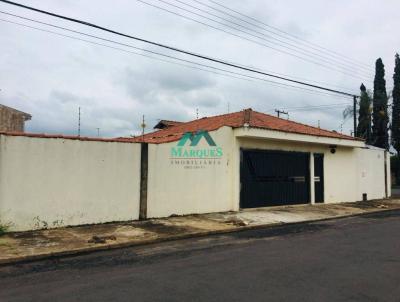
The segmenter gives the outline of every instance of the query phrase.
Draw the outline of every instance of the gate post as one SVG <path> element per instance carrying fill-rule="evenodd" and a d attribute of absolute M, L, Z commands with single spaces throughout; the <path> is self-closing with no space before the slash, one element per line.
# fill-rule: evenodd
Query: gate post
<path fill-rule="evenodd" d="M 314 165 L 314 154 L 312 151 L 310 154 L 309 160 L 310 159 L 309 165 L 310 181 L 309 187 L 310 189 L 310 202 L 311 204 L 315 204 L 315 184 Z"/>
<path fill-rule="evenodd" d="M 139 220 L 143 220 L 147 218 L 147 197 L 148 175 L 148 144 L 146 143 L 141 143 L 141 151 L 140 172 L 140 197 L 139 216 Z"/>

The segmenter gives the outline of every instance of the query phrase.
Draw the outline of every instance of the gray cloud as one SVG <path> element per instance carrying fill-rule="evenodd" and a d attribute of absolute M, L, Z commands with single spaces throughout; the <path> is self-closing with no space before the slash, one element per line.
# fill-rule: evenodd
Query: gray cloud
<path fill-rule="evenodd" d="M 225 113 L 229 105 L 231 112 L 249 107 L 274 114 L 272 109 L 347 102 L 352 103 L 349 99 L 334 98 L 276 86 L 263 82 L 240 80 L 153 60 L 132 54 L 47 34 L 1 22 L 0 33 L 2 40 L 0 84 L 0 102 L 33 114 L 33 119 L 28 124 L 28 130 L 38 132 L 76 134 L 78 106 L 82 108 L 82 134 L 87 135 L 97 135 L 96 128 L 100 128 L 101 135 L 114 137 L 139 133 L 142 114 L 146 119 L 148 132 L 159 119 L 189 120 L 195 118 L 197 108 L 201 116 Z M 102 0 L 96 1 L 96 6 L 84 1 L 20 0 L 20 2 L 83 19 L 142 37 L 199 53 L 298 77 L 307 78 L 357 91 L 361 81 L 248 42 L 212 29 L 148 7 L 135 1 L 121 0 L 117 4 Z M 358 0 L 344 2 L 312 0 L 300 1 L 220 1 L 243 13 L 251 15 L 282 29 L 373 65 L 376 57 L 382 57 L 386 66 L 386 78 L 389 88 L 392 84 L 394 54 L 399 46 L 398 36 L 392 33 L 400 24 L 397 14 L 399 1 L 389 0 L 378 6 L 373 2 Z M 320 121 L 321 126 L 336 130 L 343 121 L 342 114 L 343 108 L 308 111 L 290 111 L 290 118 L 315 125 Z M 5 4 L 0 4 L 1 9 L 113 39 L 136 47 L 157 50 L 144 44 L 21 10 Z M 348 121 L 343 128 L 347 134 L 352 127 Z M 371 15 L 376 20 L 385 20 L 378 23 L 371 21 Z M 131 48 L 121 46 L 124 50 L 135 51 Z M 175 54 L 169 51 L 165 54 Z"/>

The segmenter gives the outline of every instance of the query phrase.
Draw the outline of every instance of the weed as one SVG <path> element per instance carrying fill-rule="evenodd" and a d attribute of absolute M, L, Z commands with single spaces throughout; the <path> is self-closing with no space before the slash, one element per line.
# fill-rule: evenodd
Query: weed
<path fill-rule="evenodd" d="M 6 234 L 4 233 L 8 230 L 8 226 L 3 224 L 0 222 L 0 236 L 4 234 Z"/>

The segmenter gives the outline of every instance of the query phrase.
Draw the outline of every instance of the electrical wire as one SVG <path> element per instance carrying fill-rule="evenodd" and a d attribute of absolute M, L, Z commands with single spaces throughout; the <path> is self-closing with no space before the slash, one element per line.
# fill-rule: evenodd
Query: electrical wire
<path fill-rule="evenodd" d="M 137 52 L 131 51 L 125 49 L 119 48 L 104 44 L 68 35 L 36 27 L 8 20 L 2 19 L 0 17 L 0 21 L 16 25 L 23 27 L 28 28 L 47 33 L 79 41 L 83 42 L 116 50 L 141 56 L 152 59 L 167 63 L 169 63 L 184 67 L 190 68 L 203 71 L 209 72 L 220 75 L 227 76 L 233 78 L 254 82 L 253 80 L 247 79 L 243 77 L 239 77 L 233 76 L 227 74 L 219 73 L 209 69 L 204 69 L 193 66 L 183 64 L 172 61 L 166 60 Z M 144 51 L 145 49 L 136 48 Z"/>
<path fill-rule="evenodd" d="M 354 59 L 327 48 L 311 42 L 292 34 L 270 25 L 264 22 L 250 16 L 244 14 L 236 10 L 232 9 L 213 0 L 208 1 L 236 14 L 243 17 L 256 22 L 262 25 L 262 27 L 252 22 L 247 21 L 234 15 L 230 14 L 225 11 L 216 8 L 212 6 L 208 5 L 201 1 L 197 0 L 191 0 L 193 1 L 207 7 L 220 12 L 231 17 L 238 19 L 246 23 L 265 30 L 271 33 L 276 35 L 298 43 L 302 43 L 313 49 L 317 50 L 319 49 L 338 57 L 342 58 L 350 62 L 354 62 L 360 66 L 364 66 L 370 68 L 368 69 L 373 70 L 369 65 L 363 62 Z M 275 30 L 267 30 L 267 28 Z M 277 33 L 273 31 L 279 32 Z"/>
<path fill-rule="evenodd" d="M 333 110 L 344 109 L 347 107 L 341 106 L 337 106 L 318 108 L 319 107 L 313 108 L 308 108 L 300 109 L 302 108 L 297 109 L 293 109 L 289 111 L 291 112 L 296 111 L 294 112 L 303 111 L 317 111 L 322 112 L 326 110 Z"/>
<path fill-rule="evenodd" d="M 239 73 L 233 72 L 229 70 L 218 68 L 211 66 L 167 55 L 148 50 L 130 45 L 103 38 L 73 30 L 57 26 L 55 27 L 94 38 L 129 47 L 156 55 L 165 57 L 180 61 L 186 62 L 192 64 L 208 68 L 210 69 L 206 69 L 162 59 L 132 51 L 127 50 L 88 40 L 55 32 L 8 20 L 0 19 L 1 21 L 44 32 L 93 44 L 99 46 L 101 46 L 125 52 L 142 56 L 160 61 L 177 65 L 188 68 L 195 69 L 228 77 L 254 82 L 254 80 L 262 81 L 274 86 L 277 86 L 281 88 L 288 88 L 300 90 L 310 93 L 334 97 L 341 97 L 337 95 L 310 89 L 278 82 L 268 80 Z M 232 76 L 232 74 L 239 75 L 237 76 Z M 45 23 L 43 22 L 37 21 L 40 23 Z"/>
<path fill-rule="evenodd" d="M 180 17 L 186 19 L 222 32 L 236 37 L 262 46 L 276 51 L 296 58 L 315 65 L 322 67 L 331 71 L 333 70 L 341 73 L 350 77 L 356 78 L 360 80 L 366 81 L 366 78 L 359 75 L 347 72 L 353 72 L 353 70 L 344 70 L 332 67 L 319 62 L 304 57 L 269 45 L 237 34 L 231 32 L 226 30 L 192 18 L 167 9 L 145 1 L 143 0 L 135 0 L 147 5 L 169 13 Z"/>
<path fill-rule="evenodd" d="M 316 108 L 316 109 L 320 108 L 333 107 L 341 106 L 342 107 L 345 105 L 351 105 L 351 104 L 347 102 L 348 103 L 337 103 L 333 104 L 317 105 L 302 106 L 294 107 L 285 107 L 280 109 L 287 110 L 305 109 L 312 109 Z"/>
<path fill-rule="evenodd" d="M 272 112 L 276 110 L 277 107 L 281 110 L 290 111 L 290 112 L 297 111 L 321 111 L 328 110 L 345 108 L 351 105 L 353 105 L 349 103 L 335 103 L 335 104 L 315 105 L 306 106 L 290 107 L 282 107 L 276 106 L 275 108 L 267 110 L 267 111 Z"/>
<path fill-rule="evenodd" d="M 123 33 L 94 24 L 88 22 L 57 14 L 42 10 L 32 7 L 24 5 L 14 2 L 6 0 L 0 0 L 0 2 L 6 3 L 26 9 L 69 21 L 80 24 L 114 34 L 152 45 L 171 50 L 195 57 L 206 60 L 225 65 L 231 67 L 244 70 L 249 72 L 261 74 L 265 76 L 271 77 L 290 82 L 331 92 L 352 97 L 359 97 L 350 93 L 317 85 L 312 84 L 291 79 L 267 73 L 262 72 L 223 61 L 223 60 L 213 58 L 203 55 L 198 54 L 188 51 L 145 39 Z"/>
<path fill-rule="evenodd" d="M 298 45 L 293 44 L 274 37 L 240 24 L 219 16 L 213 13 L 192 5 L 180 0 L 172 0 L 186 6 L 220 19 L 226 22 L 233 24 L 235 27 L 231 26 L 219 21 L 197 13 L 174 4 L 164 0 L 156 0 L 165 4 L 195 15 L 205 19 L 211 21 L 229 28 L 246 34 L 259 39 L 290 50 L 306 55 L 311 56 L 317 59 L 332 65 L 336 66 L 337 64 L 341 65 L 345 69 L 353 72 L 355 68 L 359 70 L 360 73 L 367 71 L 365 67 L 356 67 L 351 64 L 344 62 L 335 58 L 325 56 L 320 54 L 303 48 Z M 237 27 L 243 28 L 245 30 L 238 29 Z M 278 42 L 272 42 L 271 40 L 274 40 Z M 372 76 L 370 73 L 368 76 Z"/>
<path fill-rule="evenodd" d="M 23 27 L 32 29 L 72 39 L 87 43 L 96 45 L 128 53 L 137 55 L 151 59 L 184 67 L 207 72 L 211 72 L 211 73 L 232 78 L 253 82 L 255 81 L 240 77 L 236 77 L 231 75 L 220 73 L 207 69 L 200 68 L 167 60 L 162 59 L 148 55 L 123 49 L 92 41 L 51 31 L 12 21 L 3 19 L 0 18 L 0 21 L 9 23 Z M 288 107 L 283 108 L 284 110 L 297 111 L 320 111 L 325 110 L 338 109 L 343 108 L 343 105 L 350 105 L 350 103 L 333 103 L 335 104 L 316 105 L 310 106 Z M 275 86 L 275 83 L 270 83 Z M 336 94 L 331 96 L 337 96 Z M 266 110 L 271 112 L 272 110 Z M 298 87 L 292 87 L 295 88 L 300 88 Z M 278 87 L 283 88 L 279 86 L 279 84 Z"/>

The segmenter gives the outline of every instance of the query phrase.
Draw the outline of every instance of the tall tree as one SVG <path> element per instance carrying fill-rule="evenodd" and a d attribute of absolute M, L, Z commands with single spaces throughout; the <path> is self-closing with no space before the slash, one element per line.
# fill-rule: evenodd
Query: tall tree
<path fill-rule="evenodd" d="M 359 114 L 357 130 L 357 135 L 362 138 L 366 140 L 367 143 L 370 143 L 371 135 L 371 97 L 369 93 L 364 85 L 365 84 L 361 84 L 360 91 L 361 91 L 360 95 Z"/>
<path fill-rule="evenodd" d="M 372 144 L 378 147 L 387 149 L 389 148 L 388 135 L 388 122 L 389 122 L 387 110 L 387 101 L 388 101 L 386 89 L 386 82 L 384 78 L 385 74 L 384 65 L 381 58 L 376 60 L 374 85 L 373 100 L 373 114 L 372 118 L 373 122 L 372 131 Z"/>
<path fill-rule="evenodd" d="M 400 151 L 400 59 L 399 54 L 396 54 L 395 59 L 395 65 L 393 78 L 394 82 L 394 86 L 392 94 L 393 101 L 392 114 L 392 145 L 396 150 L 399 155 Z"/>

